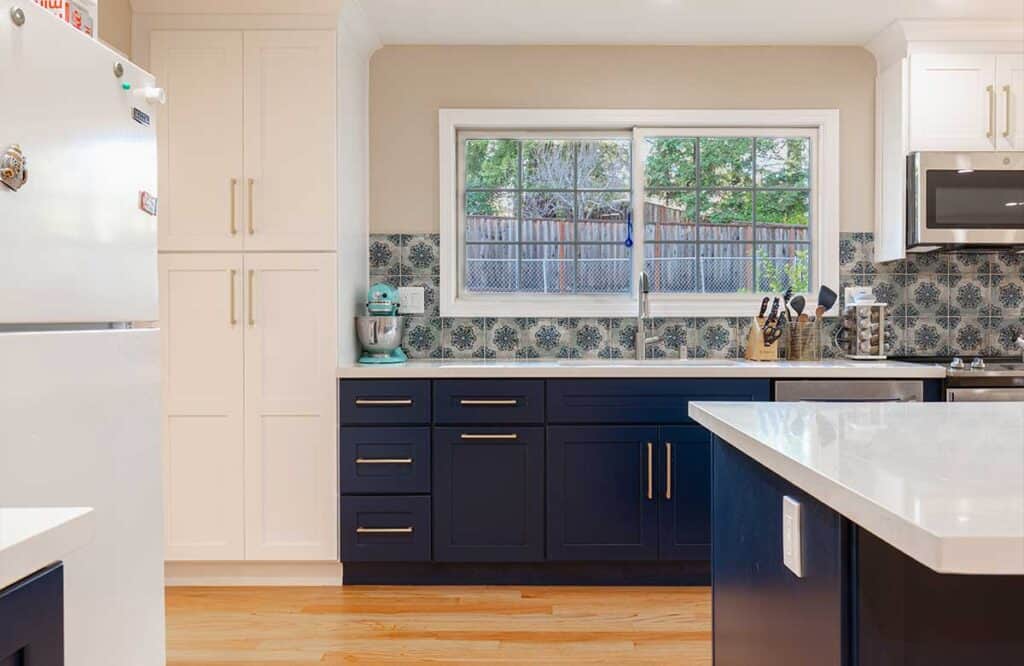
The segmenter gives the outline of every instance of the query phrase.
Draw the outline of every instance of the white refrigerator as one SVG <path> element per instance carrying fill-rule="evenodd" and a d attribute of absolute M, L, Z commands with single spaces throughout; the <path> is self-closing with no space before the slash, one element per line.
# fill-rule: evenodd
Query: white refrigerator
<path fill-rule="evenodd" d="M 87 506 L 95 508 L 95 538 L 65 561 L 65 643 L 68 666 L 147 666 L 164 664 L 163 533 L 159 355 L 156 218 L 141 208 L 140 193 L 156 194 L 155 108 L 144 93 L 155 83 L 150 75 L 27 0 L 0 0 L 0 161 L 6 153 L 9 185 L 0 184 L 0 506 Z M 16 144 L 25 158 L 27 180 L 11 167 Z"/>

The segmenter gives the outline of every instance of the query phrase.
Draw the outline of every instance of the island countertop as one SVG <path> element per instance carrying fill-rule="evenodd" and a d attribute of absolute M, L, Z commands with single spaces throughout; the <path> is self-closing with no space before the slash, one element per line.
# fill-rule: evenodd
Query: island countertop
<path fill-rule="evenodd" d="M 939 365 L 921 364 L 892 361 L 852 361 L 846 360 L 754 362 L 741 359 L 662 359 L 639 361 L 628 359 L 602 360 L 452 360 L 435 361 L 414 360 L 399 364 L 363 365 L 356 363 L 338 366 L 337 377 L 344 379 L 520 378 L 691 378 L 714 377 L 718 378 L 881 379 L 943 379 L 946 375 L 945 368 Z"/>
<path fill-rule="evenodd" d="M 5 587 L 63 558 L 71 552 L 88 543 L 93 537 L 93 510 L 89 508 L 68 508 L 60 507 L 34 508 L 0 508 L 0 589 Z"/>
<path fill-rule="evenodd" d="M 1012 403 L 726 403 L 694 402 L 689 405 L 690 416 L 725 442 L 910 557 L 940 573 L 1024 575 L 1024 405 Z"/>

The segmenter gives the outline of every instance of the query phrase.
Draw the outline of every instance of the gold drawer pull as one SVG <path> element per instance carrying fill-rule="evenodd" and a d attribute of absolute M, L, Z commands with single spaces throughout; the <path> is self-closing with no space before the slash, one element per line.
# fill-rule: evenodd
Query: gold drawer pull
<path fill-rule="evenodd" d="M 413 399 L 356 399 L 354 403 L 358 406 L 402 406 L 413 405 Z"/>
<path fill-rule="evenodd" d="M 413 458 L 358 458 L 354 461 L 358 464 L 413 464 Z"/>
<path fill-rule="evenodd" d="M 517 440 L 519 435 L 515 433 L 507 434 L 470 434 L 464 433 L 459 436 L 463 440 Z"/>
<path fill-rule="evenodd" d="M 357 527 L 356 532 L 359 534 L 411 534 L 414 528 L 410 526 L 411 527 L 383 528 Z"/>
<path fill-rule="evenodd" d="M 460 405 L 467 406 L 515 406 L 519 404 L 517 399 L 460 399 Z"/>

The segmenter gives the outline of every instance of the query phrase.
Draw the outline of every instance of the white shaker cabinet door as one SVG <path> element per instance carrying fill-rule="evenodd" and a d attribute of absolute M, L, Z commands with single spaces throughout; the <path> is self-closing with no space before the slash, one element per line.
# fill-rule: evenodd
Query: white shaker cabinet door
<path fill-rule="evenodd" d="M 996 143 L 995 121 L 997 98 L 995 87 L 995 56 L 991 54 L 918 54 L 911 57 L 910 80 L 910 151 L 975 151 L 994 150 Z"/>
<path fill-rule="evenodd" d="M 329 31 L 251 31 L 244 34 L 245 104 L 245 146 L 246 250 L 335 251 L 337 216 L 336 51 L 334 33 Z"/>
<path fill-rule="evenodd" d="M 1024 151 L 1024 55 L 1014 54 L 997 55 L 996 76 L 996 90 L 998 94 L 997 115 L 997 147 L 1002 150 Z"/>
<path fill-rule="evenodd" d="M 164 464 L 166 555 L 168 560 L 241 560 L 244 554 L 243 344 L 243 267 L 241 254 L 168 254 L 160 255 L 160 294 L 161 358 L 163 378 L 163 448 Z"/>
<path fill-rule="evenodd" d="M 242 250 L 243 192 L 243 40 L 241 32 L 200 31 L 154 31 L 151 38 L 151 65 L 158 85 L 166 89 L 167 103 L 158 107 L 159 249 L 163 251 L 219 250 Z"/>
<path fill-rule="evenodd" d="M 289 254 L 246 254 L 245 375 L 246 560 L 334 560 L 338 558 L 338 500 L 335 379 L 336 341 L 335 255 L 323 253 Z"/>

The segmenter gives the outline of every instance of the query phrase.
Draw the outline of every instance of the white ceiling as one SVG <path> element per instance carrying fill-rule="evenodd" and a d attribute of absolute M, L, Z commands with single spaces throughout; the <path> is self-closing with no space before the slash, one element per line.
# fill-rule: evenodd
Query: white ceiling
<path fill-rule="evenodd" d="M 1024 0 L 360 0 L 363 8 L 384 44 L 856 44 L 864 44 L 895 19 L 1000 19 L 1024 23 Z"/>

